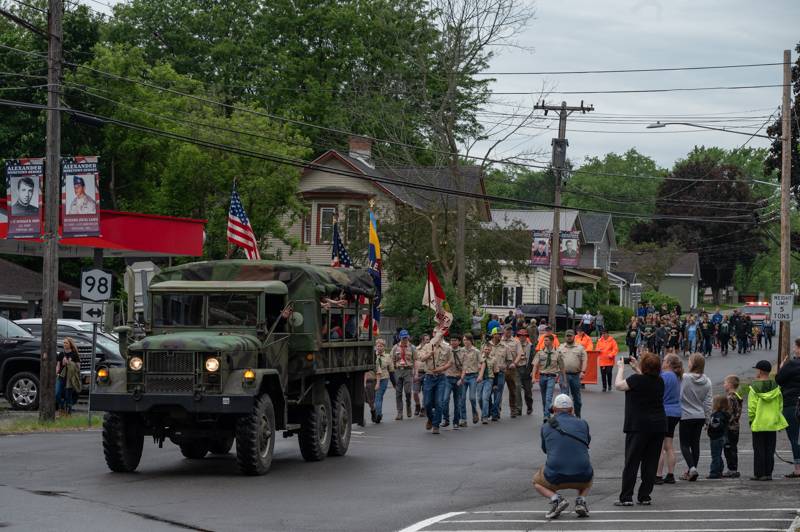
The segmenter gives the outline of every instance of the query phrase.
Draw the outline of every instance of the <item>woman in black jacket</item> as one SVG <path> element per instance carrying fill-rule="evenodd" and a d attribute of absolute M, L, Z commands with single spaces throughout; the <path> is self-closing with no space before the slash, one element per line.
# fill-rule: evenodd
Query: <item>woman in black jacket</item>
<path fill-rule="evenodd" d="M 792 473 L 784 475 L 788 478 L 800 478 L 800 443 L 798 439 L 800 435 L 800 421 L 797 416 L 798 401 L 800 400 L 800 338 L 796 338 L 794 344 L 792 357 L 783 361 L 775 379 L 781 389 L 784 407 L 783 414 L 789 425 L 786 429 L 793 455 L 794 469 Z"/>

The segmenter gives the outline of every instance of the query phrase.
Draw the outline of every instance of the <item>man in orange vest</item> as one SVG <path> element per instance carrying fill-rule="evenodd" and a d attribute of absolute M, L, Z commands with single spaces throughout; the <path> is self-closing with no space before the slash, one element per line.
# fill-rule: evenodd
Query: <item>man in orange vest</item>
<path fill-rule="evenodd" d="M 547 335 L 552 335 L 553 339 L 553 348 L 559 348 L 559 341 L 556 335 L 552 331 L 552 327 L 548 326 L 544 329 L 544 333 L 540 334 L 536 346 L 536 352 L 541 351 L 545 346 L 544 340 Z"/>
<path fill-rule="evenodd" d="M 599 351 L 599 361 L 603 391 L 612 391 L 612 374 L 616 356 L 619 352 L 618 345 L 615 339 L 609 335 L 607 330 L 603 330 L 601 337 L 597 341 L 596 350 Z"/>
<path fill-rule="evenodd" d="M 591 338 L 583 329 L 579 329 L 575 338 L 575 342 L 583 346 L 587 353 L 594 349 L 593 344 Z"/>

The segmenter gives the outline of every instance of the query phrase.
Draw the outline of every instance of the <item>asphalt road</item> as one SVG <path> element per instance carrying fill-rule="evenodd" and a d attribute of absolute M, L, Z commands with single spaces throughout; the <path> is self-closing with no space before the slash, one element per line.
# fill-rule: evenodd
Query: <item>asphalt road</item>
<path fill-rule="evenodd" d="M 303 462 L 295 438 L 276 441 L 274 464 L 268 476 L 251 478 L 238 475 L 234 455 L 191 461 L 183 458 L 177 447 L 167 442 L 162 450 L 147 442 L 138 472 L 129 475 L 111 474 L 104 464 L 99 431 L 0 437 L 0 526 L 13 530 L 172 530 L 406 530 L 410 531 L 493 530 L 713 530 L 784 531 L 800 506 L 800 482 L 781 479 L 792 467 L 779 461 L 772 483 L 753 483 L 746 480 L 708 480 L 657 487 L 651 508 L 616 509 L 611 503 L 616 499 L 625 443 L 621 429 L 624 393 L 601 393 L 596 385 L 584 391 L 584 415 L 593 429 L 592 457 L 597 478 L 589 500 L 592 516 L 578 522 L 572 513 L 548 524 L 542 517 L 547 504 L 530 486 L 531 473 L 543 462 L 538 433 L 542 417 L 538 396 L 533 415 L 455 431 L 447 428 L 438 437 L 426 432 L 420 418 L 395 422 L 393 389 L 388 390 L 383 424 L 356 428 L 348 456 L 312 463 Z M 775 359 L 775 351 L 722 358 L 715 350 L 705 369 L 716 385 L 729 373 L 750 377 L 754 362 L 762 358 Z M 750 475 L 752 454 L 749 435 L 742 434 L 741 457 L 744 478 Z M 708 473 L 708 444 L 704 441 L 700 472 Z M 790 457 L 785 435 L 778 435 L 780 455 Z"/>

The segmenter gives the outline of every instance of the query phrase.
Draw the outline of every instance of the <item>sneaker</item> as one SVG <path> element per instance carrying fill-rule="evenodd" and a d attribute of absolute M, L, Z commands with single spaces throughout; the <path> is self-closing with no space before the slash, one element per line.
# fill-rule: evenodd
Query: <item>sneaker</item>
<path fill-rule="evenodd" d="M 403 417 L 402 413 L 398 413 L 395 418 L 395 420 L 402 420 L 403 418 Z"/>
<path fill-rule="evenodd" d="M 655 485 L 663 485 L 665 481 L 664 478 L 665 477 L 657 476 L 656 475 L 654 482 Z"/>
<path fill-rule="evenodd" d="M 688 480 L 692 482 L 696 481 L 699 477 L 699 473 L 695 467 L 693 467 L 689 469 Z"/>
<path fill-rule="evenodd" d="M 382 420 L 382 415 L 377 415 L 376 418 L 375 424 L 380 424 Z"/>
<path fill-rule="evenodd" d="M 551 500 L 551 507 L 549 511 L 545 514 L 545 519 L 554 519 L 558 518 L 561 513 L 568 507 L 569 503 L 565 498 L 560 497 L 556 500 Z"/>
<path fill-rule="evenodd" d="M 420 405 L 416 404 L 414 410 L 414 416 L 419 416 L 420 414 Z"/>
<path fill-rule="evenodd" d="M 446 427 L 450 425 L 450 424 L 449 420 L 444 420 L 441 425 L 441 427 Z"/>
<path fill-rule="evenodd" d="M 526 415 L 531 415 L 533 410 L 532 407 L 528 407 L 526 411 Z"/>
<path fill-rule="evenodd" d="M 490 419 L 494 422 L 498 422 L 500 421 L 499 417 L 493 417 Z"/>
<path fill-rule="evenodd" d="M 466 421 L 465 420 L 461 420 L 459 423 L 459 427 L 464 428 L 466 428 L 468 425 Z"/>
<path fill-rule="evenodd" d="M 420 417 L 425 417 L 426 414 L 425 409 L 424 407 L 420 407 L 419 416 Z"/>
<path fill-rule="evenodd" d="M 488 424 L 489 424 L 489 419 L 487 418 L 482 418 L 481 423 L 485 425 Z"/>
<path fill-rule="evenodd" d="M 432 430 L 432 434 L 440 434 L 440 432 L 439 427 L 433 427 Z"/>
<path fill-rule="evenodd" d="M 638 501 L 637 504 L 645 506 L 649 506 L 653 503 L 652 502 L 651 498 L 647 497 Z"/>
<path fill-rule="evenodd" d="M 455 423 L 453 425 L 453 430 L 459 430 L 460 427 L 459 424 Z"/>
<path fill-rule="evenodd" d="M 432 428 L 432 423 L 429 419 L 426 423 L 426 430 L 431 430 Z"/>
<path fill-rule="evenodd" d="M 588 517 L 589 513 L 588 504 L 587 506 L 586 500 L 582 497 L 578 497 L 575 502 L 575 511 L 577 515 L 581 518 Z"/>
<path fill-rule="evenodd" d="M 674 475 L 675 474 L 669 473 L 664 478 L 664 484 L 675 484 L 676 482 Z"/>
<path fill-rule="evenodd" d="M 629 507 L 634 505 L 633 501 L 623 501 L 619 500 L 621 501 L 617 501 L 613 502 L 614 506 Z"/>
<path fill-rule="evenodd" d="M 479 418 L 478 414 L 474 413 L 473 414 L 472 420 L 473 424 L 477 424 L 479 422 Z"/>
<path fill-rule="evenodd" d="M 741 474 L 737 471 L 728 471 L 722 475 L 725 478 L 740 478 Z"/>

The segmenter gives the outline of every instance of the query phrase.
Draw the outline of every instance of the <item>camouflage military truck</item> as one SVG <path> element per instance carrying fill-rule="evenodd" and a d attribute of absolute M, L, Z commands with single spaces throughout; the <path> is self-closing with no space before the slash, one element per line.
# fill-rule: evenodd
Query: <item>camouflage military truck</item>
<path fill-rule="evenodd" d="M 309 462 L 347 453 L 352 423 L 363 424 L 363 374 L 374 362 L 372 329 L 364 326 L 375 290 L 370 275 L 364 270 L 338 269 L 285 262 L 231 260 L 194 263 L 167 269 L 153 278 L 148 289 L 145 337 L 127 346 L 127 328 L 119 328 L 125 368 L 99 367 L 92 407 L 106 411 L 103 428 L 103 448 L 108 467 L 115 472 L 132 472 L 140 462 L 144 437 L 149 434 L 160 447 L 167 438 L 178 445 L 186 458 L 202 460 L 207 454 L 228 454 L 235 440 L 237 462 L 243 474 L 264 475 L 270 467 L 277 430 L 288 436 L 297 435 L 302 456 Z"/>

